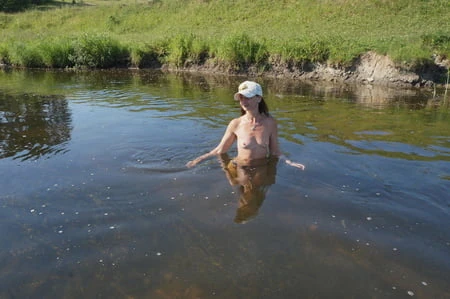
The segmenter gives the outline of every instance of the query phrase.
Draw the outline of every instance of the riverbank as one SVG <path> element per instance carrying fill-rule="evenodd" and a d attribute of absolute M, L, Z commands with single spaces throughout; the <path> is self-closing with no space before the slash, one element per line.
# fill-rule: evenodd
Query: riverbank
<path fill-rule="evenodd" d="M 0 44 L 0 64 L 12 67 L 37 68 L 160 68 L 166 70 L 212 72 L 253 76 L 265 76 L 301 79 L 415 86 L 441 85 L 448 83 L 450 48 L 450 3 L 442 0 L 418 1 L 401 0 L 393 1 L 382 0 L 354 1 L 311 0 L 274 2 L 265 0 L 245 1 L 189 1 L 173 0 L 133 1 L 126 0 L 108 1 L 91 0 L 73 5 L 66 3 L 53 3 L 44 8 L 40 7 L 15 14 L 0 13 L 0 26 L 2 33 Z"/>
<path fill-rule="evenodd" d="M 398 65 L 386 55 L 381 55 L 374 52 L 367 52 L 358 57 L 351 65 L 343 67 L 334 64 L 320 63 L 310 63 L 300 68 L 290 66 L 287 64 L 279 61 L 275 61 L 269 66 L 267 70 L 261 71 L 255 66 L 251 66 L 243 70 L 237 71 L 225 65 L 219 65 L 212 62 L 199 65 L 187 65 L 183 67 L 176 67 L 168 65 L 161 66 L 162 69 L 172 71 L 179 71 L 229 74 L 256 77 L 258 76 L 313 81 L 324 81 L 342 83 L 356 83 L 405 87 L 426 87 L 441 86 L 446 87 L 449 81 L 442 79 L 449 75 L 450 60 L 436 57 L 435 63 L 416 71 L 406 69 L 400 65 Z"/>
<path fill-rule="evenodd" d="M 244 69 L 237 70 L 226 64 L 217 64 L 212 61 L 201 64 L 187 64 L 181 67 L 169 64 L 160 64 L 156 61 L 150 66 L 144 67 L 141 69 L 160 69 L 164 71 L 177 72 L 187 72 L 210 73 L 229 75 L 237 75 L 251 77 L 260 77 L 281 78 L 312 81 L 323 81 L 341 83 L 354 83 L 378 85 L 385 85 L 403 87 L 427 87 L 440 86 L 448 88 L 448 76 L 446 82 L 441 79 L 449 75 L 450 60 L 436 58 L 434 64 L 420 70 L 416 71 L 407 70 L 396 64 L 387 56 L 378 54 L 374 52 L 367 52 L 359 57 L 350 66 L 344 67 L 340 67 L 332 64 L 322 63 L 310 63 L 302 68 L 294 67 L 282 62 L 275 62 L 262 71 L 256 66 L 251 65 Z M 0 68 L 9 68 L 13 66 L 5 64 L 0 64 Z M 129 68 L 139 69 L 139 67 L 133 66 L 129 66 Z"/>

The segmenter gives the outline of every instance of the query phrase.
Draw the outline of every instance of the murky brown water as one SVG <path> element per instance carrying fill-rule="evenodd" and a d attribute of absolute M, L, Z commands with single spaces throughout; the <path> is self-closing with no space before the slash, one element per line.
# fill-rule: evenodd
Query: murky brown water
<path fill-rule="evenodd" d="M 450 254 L 450 111 L 439 90 L 434 98 L 432 91 L 404 90 L 358 86 L 303 84 L 281 80 L 262 80 L 269 108 L 279 123 L 281 148 L 290 159 L 306 164 L 306 171 L 301 171 L 276 161 L 266 167 L 244 170 L 252 184 L 242 184 L 221 168 L 227 157 L 212 159 L 193 169 L 184 168 L 185 162 L 217 145 L 228 122 L 240 112 L 232 97 L 241 78 L 162 74 L 157 72 L 83 72 L 1 71 L 0 77 L 0 298 L 444 298 L 450 298 Z"/>

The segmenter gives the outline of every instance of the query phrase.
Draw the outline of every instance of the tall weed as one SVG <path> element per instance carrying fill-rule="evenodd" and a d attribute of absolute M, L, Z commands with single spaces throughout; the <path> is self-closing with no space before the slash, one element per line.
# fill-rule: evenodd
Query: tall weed
<path fill-rule="evenodd" d="M 210 46 L 209 46 L 207 41 L 196 36 L 194 36 L 190 46 L 191 46 L 190 51 L 188 55 L 188 59 L 190 63 L 191 62 L 195 64 L 203 64 L 209 56 L 210 50 Z"/>
<path fill-rule="evenodd" d="M 258 66 L 263 66 L 268 63 L 269 53 L 266 44 L 255 41 L 245 34 L 238 35 L 234 35 L 229 37 L 225 37 L 220 44 L 217 50 L 217 58 L 239 69 L 248 67 L 252 64 L 256 64 Z"/>
<path fill-rule="evenodd" d="M 288 43 L 283 44 L 280 50 L 280 54 L 283 61 L 288 64 L 292 66 L 302 66 L 307 63 L 314 62 L 325 62 L 329 58 L 330 52 L 330 48 L 326 41 L 319 40 L 301 39 L 303 40 L 292 41 Z"/>
<path fill-rule="evenodd" d="M 209 48 L 206 42 L 198 37 L 192 34 L 188 35 L 180 35 L 175 37 L 170 40 L 168 45 L 166 61 L 168 63 L 174 65 L 178 67 L 184 66 L 187 64 L 200 64 L 204 63 L 208 56 Z"/>
<path fill-rule="evenodd" d="M 104 34 L 84 34 L 73 41 L 73 54 L 69 55 L 69 59 L 72 64 L 77 67 L 100 68 L 106 68 L 125 65 L 127 62 L 128 52 L 126 48 L 121 45 L 118 41 Z"/>
<path fill-rule="evenodd" d="M 10 64 L 9 53 L 8 47 L 5 44 L 1 43 L 0 46 L 0 64 Z"/>
<path fill-rule="evenodd" d="M 70 59 L 74 54 L 75 51 L 73 46 L 72 41 L 66 38 L 59 39 L 55 39 L 44 41 L 41 46 L 40 46 L 45 66 L 53 68 L 64 68 L 73 67 L 74 63 Z"/>
<path fill-rule="evenodd" d="M 164 58 L 167 54 L 167 46 L 163 43 L 157 43 L 153 44 L 138 45 L 134 44 L 129 46 L 130 58 L 131 66 L 141 68 L 150 67 L 160 67 L 164 60 Z"/>
<path fill-rule="evenodd" d="M 169 41 L 168 48 L 168 54 L 166 60 L 168 63 L 179 67 L 183 66 L 188 56 L 188 54 L 192 46 L 192 36 L 187 37 L 182 35 L 173 38 Z"/>
<path fill-rule="evenodd" d="M 31 68 L 38 68 L 45 67 L 44 59 L 43 58 L 42 51 L 38 43 L 18 43 L 13 45 L 10 49 L 10 61 L 12 65 Z"/>

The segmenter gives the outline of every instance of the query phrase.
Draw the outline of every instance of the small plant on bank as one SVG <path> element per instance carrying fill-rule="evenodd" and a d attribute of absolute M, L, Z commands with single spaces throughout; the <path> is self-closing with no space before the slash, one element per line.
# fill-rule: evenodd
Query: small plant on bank
<path fill-rule="evenodd" d="M 208 57 L 209 48 L 205 41 L 194 35 L 190 34 L 191 35 L 180 35 L 173 38 L 169 41 L 168 48 L 168 53 L 166 58 L 166 62 L 177 67 L 182 67 L 188 64 L 203 64 Z"/>

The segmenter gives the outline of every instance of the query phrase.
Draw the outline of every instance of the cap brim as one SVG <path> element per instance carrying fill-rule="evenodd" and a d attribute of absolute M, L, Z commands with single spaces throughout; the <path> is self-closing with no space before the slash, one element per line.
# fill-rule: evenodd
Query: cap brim
<path fill-rule="evenodd" d="M 241 95 L 247 98 L 251 98 L 255 96 L 256 94 L 251 93 L 247 93 L 244 91 L 240 91 L 234 94 L 234 99 L 237 101 L 239 101 L 239 96 Z"/>

